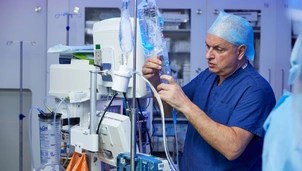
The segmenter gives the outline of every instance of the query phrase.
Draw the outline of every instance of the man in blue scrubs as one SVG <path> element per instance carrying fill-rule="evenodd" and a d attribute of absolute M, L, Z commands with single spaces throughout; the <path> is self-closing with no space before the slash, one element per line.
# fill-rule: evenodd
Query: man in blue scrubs
<path fill-rule="evenodd" d="M 221 12 L 209 30 L 205 42 L 207 47 L 206 58 L 208 62 L 208 68 L 203 71 L 186 85 L 181 88 L 171 76 L 165 75 L 159 76 L 159 71 L 162 63 L 158 57 L 155 57 L 147 59 L 142 69 L 144 76 L 156 87 L 160 97 L 163 100 L 165 111 L 171 113 L 173 108 L 184 114 L 189 121 L 182 160 L 180 166 L 180 171 L 200 171 L 204 170 L 208 171 L 223 170 L 261 170 L 261 156 L 262 152 L 264 131 L 262 125 L 275 104 L 275 99 L 273 91 L 269 84 L 254 68 L 249 62 L 254 57 L 253 34 L 253 29 L 248 21 L 238 16 Z M 161 84 L 161 79 L 168 81 L 170 84 Z"/>

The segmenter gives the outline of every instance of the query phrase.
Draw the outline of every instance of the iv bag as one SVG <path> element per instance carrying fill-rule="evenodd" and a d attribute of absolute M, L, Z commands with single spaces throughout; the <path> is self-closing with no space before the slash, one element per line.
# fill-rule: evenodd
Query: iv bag
<path fill-rule="evenodd" d="M 124 60 L 124 64 L 126 65 L 128 60 L 128 56 L 131 52 L 133 49 L 133 36 L 132 27 L 130 19 L 129 6 L 128 7 L 129 3 L 128 0 L 123 0 L 122 7 L 121 17 L 120 20 L 119 37 L 119 41 L 121 49 L 123 53 Z"/>
<path fill-rule="evenodd" d="M 139 22 L 141 33 L 142 45 L 144 50 L 144 54 L 146 58 L 158 56 L 162 51 L 162 28 L 163 22 L 161 22 L 159 16 L 159 12 L 154 0 L 148 1 L 148 3 L 144 0 L 138 5 L 138 14 Z"/>

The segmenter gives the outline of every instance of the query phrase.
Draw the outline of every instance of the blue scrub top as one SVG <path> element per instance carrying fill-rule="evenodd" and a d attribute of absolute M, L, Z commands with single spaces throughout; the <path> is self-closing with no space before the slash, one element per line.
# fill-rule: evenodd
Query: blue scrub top
<path fill-rule="evenodd" d="M 251 64 L 249 64 L 245 69 L 239 68 L 234 74 L 223 81 L 223 83 L 218 86 L 217 85 L 219 77 L 206 69 L 190 82 L 182 88 L 183 90 L 193 103 L 194 103 L 207 114 L 210 118 L 219 123 L 229 126 L 239 127 L 249 131 L 255 135 L 242 154 L 237 159 L 230 161 L 205 141 L 189 122 L 188 126 L 183 155 L 180 165 L 181 171 L 197 171 L 233 170 L 261 170 L 261 159 L 264 131 L 263 124 L 268 115 L 276 103 L 274 94 L 272 89 L 268 82 L 257 72 Z"/>

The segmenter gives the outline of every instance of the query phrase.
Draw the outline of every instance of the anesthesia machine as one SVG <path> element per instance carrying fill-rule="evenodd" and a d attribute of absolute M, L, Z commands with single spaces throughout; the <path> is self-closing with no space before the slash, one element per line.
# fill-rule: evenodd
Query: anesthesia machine
<path fill-rule="evenodd" d="M 121 18 L 113 18 L 100 21 L 93 25 L 93 41 L 94 65 L 90 64 L 88 60 L 82 60 L 72 59 L 70 64 L 54 64 L 50 66 L 50 79 L 49 96 L 45 97 L 44 104 L 51 113 L 45 113 L 39 109 L 40 135 L 41 168 L 37 170 L 63 170 L 60 161 L 60 150 L 64 149 L 67 159 L 74 152 L 87 156 L 88 167 L 90 171 L 108 170 L 107 166 L 112 167 L 119 171 L 130 170 L 133 166 L 135 170 L 162 171 L 178 170 L 168 151 L 164 128 L 163 133 L 163 142 L 167 159 L 152 156 L 139 151 L 139 145 L 132 141 L 131 137 L 133 133 L 131 128 L 138 127 L 135 118 L 133 123 L 131 116 L 136 116 L 135 99 L 132 104 L 133 110 L 129 105 L 127 99 L 147 98 L 148 94 L 147 88 L 151 89 L 157 99 L 162 116 L 162 125 L 165 129 L 164 112 L 161 100 L 154 87 L 141 75 L 141 69 L 146 58 L 157 55 L 162 57 L 164 64 L 163 74 L 170 74 L 166 45 L 162 35 L 163 22 L 155 5 L 155 1 L 150 1 L 148 5 L 144 0 L 140 5 L 138 11 L 140 15 L 136 21 L 129 16 L 128 0 L 123 0 Z M 55 98 L 56 109 L 50 109 L 45 101 L 50 97 Z"/>

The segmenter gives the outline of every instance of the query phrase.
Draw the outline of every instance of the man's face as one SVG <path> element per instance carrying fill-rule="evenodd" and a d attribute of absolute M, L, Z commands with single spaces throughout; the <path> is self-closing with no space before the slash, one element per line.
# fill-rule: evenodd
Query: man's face
<path fill-rule="evenodd" d="M 206 39 L 206 43 L 207 49 L 206 58 L 208 61 L 208 67 L 210 71 L 211 72 L 216 74 L 220 76 L 221 77 L 226 78 L 231 75 L 238 69 L 239 63 L 238 57 L 239 57 L 238 47 L 237 47 L 221 38 L 212 34 L 208 34 Z"/>

